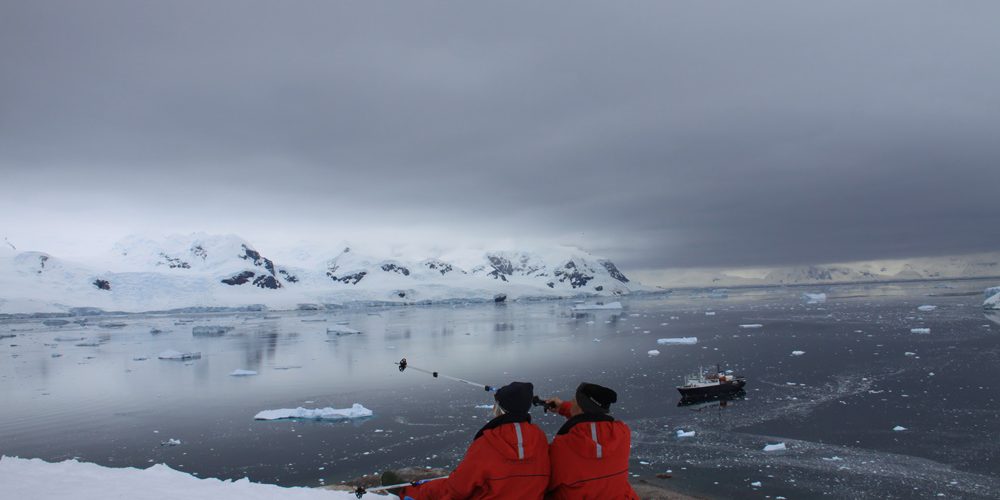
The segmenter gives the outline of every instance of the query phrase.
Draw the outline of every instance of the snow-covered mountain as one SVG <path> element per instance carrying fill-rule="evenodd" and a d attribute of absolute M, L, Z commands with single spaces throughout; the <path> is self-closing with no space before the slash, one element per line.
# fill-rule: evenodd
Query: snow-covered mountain
<path fill-rule="evenodd" d="M 273 309 L 293 309 L 306 304 L 318 306 L 356 302 L 417 302 L 456 299 L 485 300 L 528 297 L 613 296 L 649 289 L 630 280 L 610 261 L 570 247 L 548 248 L 541 252 L 513 251 L 483 252 L 468 269 L 440 258 L 388 259 L 360 253 L 347 243 L 331 251 L 304 249 L 286 252 L 280 262 L 236 235 L 195 234 L 157 239 L 129 237 L 117 243 L 104 261 L 84 263 L 68 262 L 46 253 L 21 251 L 5 243 L 0 250 L 0 313 L 65 311 L 78 306 L 120 311 L 147 311 L 194 307 L 240 307 L 260 304 Z"/>

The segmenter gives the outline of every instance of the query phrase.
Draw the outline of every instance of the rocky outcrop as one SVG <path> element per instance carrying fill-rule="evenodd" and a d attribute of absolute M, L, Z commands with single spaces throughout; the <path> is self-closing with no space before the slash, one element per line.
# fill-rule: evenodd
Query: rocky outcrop
<path fill-rule="evenodd" d="M 189 263 L 184 261 L 179 258 L 170 256 L 164 252 L 160 252 L 159 255 L 161 260 L 157 262 L 157 265 L 164 265 L 172 269 L 190 269 L 191 267 Z"/>
<path fill-rule="evenodd" d="M 389 262 L 390 263 L 385 263 L 380 266 L 381 270 L 387 272 L 394 272 L 401 275 L 406 276 L 410 276 L 410 270 L 407 268 L 402 266 L 395 263 Z"/>
<path fill-rule="evenodd" d="M 628 283 L 629 279 L 616 267 L 614 263 L 609 260 L 599 260 L 598 262 L 604 267 L 612 278 L 617 280 L 623 283 Z"/>
<path fill-rule="evenodd" d="M 251 261 L 254 265 L 259 267 L 262 266 L 273 276 L 275 275 L 275 270 L 273 262 L 269 259 L 262 257 L 260 253 L 246 245 L 242 245 L 243 254 L 239 256 L 241 258 L 245 260 Z"/>
<path fill-rule="evenodd" d="M 97 288 L 101 290 L 110 291 L 112 286 L 108 280 L 100 279 L 95 279 L 92 284 Z"/>
<path fill-rule="evenodd" d="M 337 281 L 342 283 L 356 285 L 367 275 L 367 271 L 360 271 L 337 275 L 337 266 L 332 266 L 326 273 L 328 277 L 334 281 Z"/>
<path fill-rule="evenodd" d="M 557 277 L 559 282 L 569 282 L 572 288 L 576 289 L 586 286 L 588 282 L 595 278 L 592 273 L 588 274 L 585 269 L 578 268 L 575 262 L 571 260 L 564 264 L 560 269 L 556 270 L 553 274 Z"/>
<path fill-rule="evenodd" d="M 222 283 L 233 286 L 240 285 L 247 283 L 252 278 L 255 276 L 255 273 L 251 271 L 244 271 L 229 278 L 221 280 Z"/>

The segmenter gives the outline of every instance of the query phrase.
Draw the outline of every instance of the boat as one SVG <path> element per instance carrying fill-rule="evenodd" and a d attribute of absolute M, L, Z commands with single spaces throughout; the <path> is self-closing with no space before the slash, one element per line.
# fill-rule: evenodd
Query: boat
<path fill-rule="evenodd" d="M 716 399 L 734 396 L 741 392 L 746 384 L 746 379 L 739 375 L 735 375 L 730 371 L 724 371 L 717 365 L 716 370 L 712 372 L 699 368 L 698 372 L 685 376 L 685 384 L 677 387 L 683 399 L 687 401 Z"/>

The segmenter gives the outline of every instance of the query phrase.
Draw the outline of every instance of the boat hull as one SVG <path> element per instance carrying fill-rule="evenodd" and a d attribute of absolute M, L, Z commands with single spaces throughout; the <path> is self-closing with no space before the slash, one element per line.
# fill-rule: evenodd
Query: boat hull
<path fill-rule="evenodd" d="M 734 395 L 742 391 L 746 383 L 745 380 L 735 380 L 735 381 L 706 386 L 696 387 L 679 387 L 677 388 L 684 400 L 715 399 Z"/>

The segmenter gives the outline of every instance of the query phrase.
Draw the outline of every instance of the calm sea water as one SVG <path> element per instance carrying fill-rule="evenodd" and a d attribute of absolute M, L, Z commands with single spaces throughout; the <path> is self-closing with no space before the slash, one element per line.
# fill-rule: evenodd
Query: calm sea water
<path fill-rule="evenodd" d="M 695 292 L 623 300 L 624 310 L 572 313 L 570 301 L 346 310 L 333 312 L 205 315 L 155 315 L 89 319 L 85 325 L 44 326 L 40 320 L 0 322 L 0 352 L 0 454 L 55 460 L 74 458 L 110 466 L 145 466 L 158 462 L 205 477 L 242 478 L 288 485 L 334 484 L 364 474 L 407 465 L 449 467 L 459 460 L 475 431 L 488 419 L 490 395 L 473 387 L 411 371 L 400 373 L 393 363 L 405 356 L 412 365 L 496 386 L 515 380 L 534 382 L 538 395 L 570 397 L 579 381 L 602 383 L 620 392 L 613 412 L 634 430 L 632 472 L 651 483 L 715 498 L 1000 498 L 1000 318 L 982 312 L 980 290 L 993 282 L 961 281 L 899 285 L 828 287 L 825 304 L 805 304 L 798 288 L 731 291 L 726 294 Z M 688 371 L 720 363 L 750 379 L 744 400 L 679 408 L 676 387 Z M 374 418 L 353 422 L 253 421 L 260 410 L 299 407 L 347 407 L 358 402 L 374 411 Z M 189 362 L 158 360 L 155 354 L 168 349 L 202 352 L 202 358 Z M 194 337 L 193 326 L 234 326 L 224 337 Z M 657 346 L 657 337 L 699 337 L 697 346 Z M 535 411 L 534 418 L 552 436 L 563 419 Z M 361 335 L 330 337 L 325 330 L 341 322 L 365 332 Z M 763 452 L 765 443 L 785 442 L 786 452 Z M 257 377 L 229 377 L 235 369 L 256 370 Z M 696 431 L 693 438 L 676 438 L 677 429 Z M 939 306 L 930 313 L 916 310 L 922 303 Z M 100 327 L 108 321 L 123 321 L 124 327 Z M 930 334 L 910 333 L 916 327 L 930 328 Z M 760 329 L 740 328 L 740 324 L 762 324 Z M 178 446 L 162 445 L 171 438 L 182 441 Z"/>

